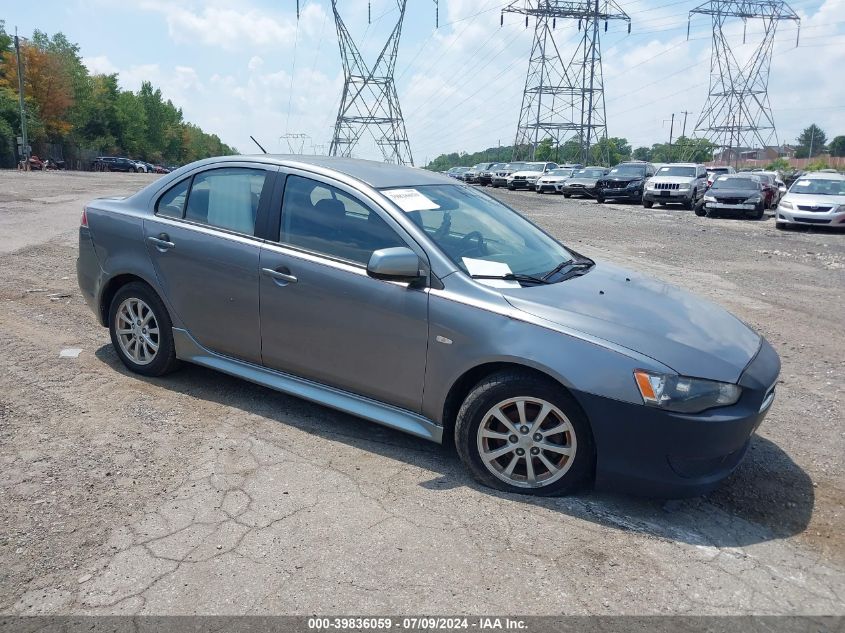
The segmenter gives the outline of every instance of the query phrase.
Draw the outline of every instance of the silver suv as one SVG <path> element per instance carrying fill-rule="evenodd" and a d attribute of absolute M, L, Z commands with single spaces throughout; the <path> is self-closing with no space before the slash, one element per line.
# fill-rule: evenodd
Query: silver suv
<path fill-rule="evenodd" d="M 662 204 L 668 204 L 672 203 L 681 204 L 686 208 L 692 210 L 707 188 L 707 171 L 703 164 L 687 163 L 675 163 L 660 166 L 654 175 L 647 181 L 643 195 L 643 206 L 650 209 L 655 203 Z"/>

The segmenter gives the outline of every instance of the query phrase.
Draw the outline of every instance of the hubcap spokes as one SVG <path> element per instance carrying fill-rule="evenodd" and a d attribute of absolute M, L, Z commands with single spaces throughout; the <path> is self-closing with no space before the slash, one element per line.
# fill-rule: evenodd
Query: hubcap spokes
<path fill-rule="evenodd" d="M 518 487 L 533 488 L 546 486 L 563 477 L 572 465 L 577 447 L 577 442 L 573 426 L 561 410 L 545 400 L 531 397 L 517 397 L 500 402 L 486 413 L 479 428 L 477 442 L 481 459 L 490 472 L 502 481 Z"/>
<path fill-rule="evenodd" d="M 160 331 L 155 315 L 150 307 L 142 300 L 135 298 L 128 298 L 121 303 L 117 311 L 115 328 L 119 344 L 123 352 L 137 364 L 144 365 L 151 363 L 154 359 L 160 346 Z"/>

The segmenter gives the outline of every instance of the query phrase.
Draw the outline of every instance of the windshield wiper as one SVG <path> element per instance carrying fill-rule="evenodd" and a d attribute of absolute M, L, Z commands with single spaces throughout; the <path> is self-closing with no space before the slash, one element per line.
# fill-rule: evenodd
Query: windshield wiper
<path fill-rule="evenodd" d="M 594 266 L 595 262 L 588 258 L 585 257 L 577 261 L 573 259 L 571 259 L 562 262 L 542 277 L 542 278 L 547 284 L 550 278 L 559 273 L 566 275 L 571 272 L 580 271 L 585 271 Z"/>
<path fill-rule="evenodd" d="M 517 273 L 509 273 L 502 275 L 480 275 L 474 274 L 469 276 L 474 279 L 489 279 L 513 281 L 540 284 L 546 284 L 550 283 L 543 278 Z"/>

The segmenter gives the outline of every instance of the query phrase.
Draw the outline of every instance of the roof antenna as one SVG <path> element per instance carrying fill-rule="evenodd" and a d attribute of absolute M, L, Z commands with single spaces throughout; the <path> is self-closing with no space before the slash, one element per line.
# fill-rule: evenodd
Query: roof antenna
<path fill-rule="evenodd" d="M 255 144 L 259 147 L 264 154 L 267 154 L 267 152 L 259 142 L 251 135 L 250 136 L 250 137 Z"/>

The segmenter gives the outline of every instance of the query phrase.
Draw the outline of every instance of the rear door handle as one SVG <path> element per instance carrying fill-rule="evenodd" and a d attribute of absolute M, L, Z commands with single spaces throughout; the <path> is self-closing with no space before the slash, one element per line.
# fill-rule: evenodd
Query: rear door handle
<path fill-rule="evenodd" d="M 160 237 L 149 236 L 147 239 L 155 245 L 158 249 L 162 251 L 175 248 L 175 243 L 169 240 L 169 236 L 163 233 Z"/>
<path fill-rule="evenodd" d="M 287 283 L 295 283 L 298 281 L 297 277 L 288 273 L 282 272 L 278 270 L 267 268 L 262 268 L 262 273 L 274 279 L 274 280 L 283 281 Z"/>

